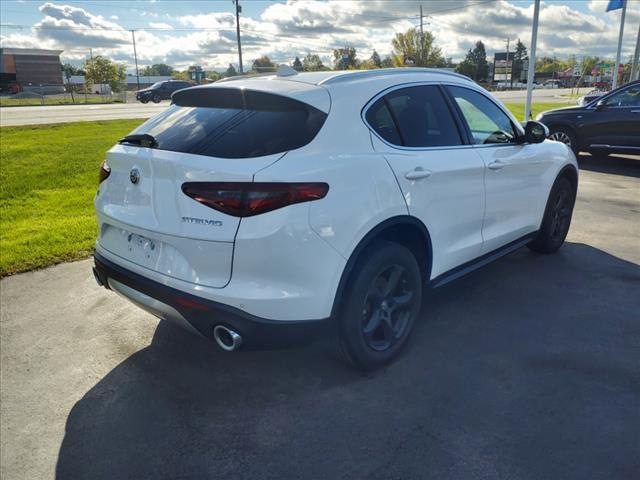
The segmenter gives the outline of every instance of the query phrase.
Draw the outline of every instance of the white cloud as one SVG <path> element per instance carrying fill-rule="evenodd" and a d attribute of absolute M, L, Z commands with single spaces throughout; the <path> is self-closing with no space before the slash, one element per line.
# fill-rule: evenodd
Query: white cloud
<path fill-rule="evenodd" d="M 151 28 L 155 29 L 172 30 L 173 28 L 170 24 L 162 22 L 150 22 L 149 25 Z"/>
<path fill-rule="evenodd" d="M 267 54 L 276 62 L 288 62 L 295 56 L 317 53 L 329 64 L 334 48 L 349 45 L 357 47 L 359 58 L 368 58 L 374 48 L 382 55 L 390 53 L 393 34 L 418 26 L 418 3 L 407 0 L 388 1 L 372 0 L 365 2 L 341 0 L 290 0 L 285 3 L 269 3 L 258 18 L 241 17 L 243 56 L 247 69 L 254 58 Z M 196 63 L 206 68 L 221 67 L 237 62 L 235 16 L 231 11 L 206 14 L 184 15 L 176 18 L 155 12 L 151 4 L 148 11 L 138 13 L 148 19 L 162 17 L 163 21 L 149 22 L 149 30 L 136 30 L 136 40 L 140 65 L 165 62 L 181 69 Z M 478 0 L 432 0 L 423 4 L 427 29 L 433 32 L 445 55 L 460 59 L 478 39 L 484 42 L 490 55 L 496 50 L 504 50 L 506 37 L 514 42 L 518 37 L 529 47 L 533 5 L 500 0 L 480 5 Z M 63 59 L 84 59 L 90 47 L 96 53 L 133 65 L 130 29 L 119 24 L 117 14 L 107 18 L 91 13 L 90 8 L 48 2 L 39 7 L 43 17 L 32 31 L 3 30 L 1 41 L 5 46 L 35 46 L 64 49 Z M 572 2 L 541 3 L 538 55 L 555 55 L 560 56 L 590 54 L 612 57 L 615 53 L 619 18 L 619 12 L 604 13 L 606 2 L 591 0 L 586 10 L 577 10 Z M 627 57 L 633 50 L 637 24 L 640 19 L 639 2 L 629 2 L 623 57 Z M 182 26 L 170 31 L 172 25 L 166 21 Z"/>

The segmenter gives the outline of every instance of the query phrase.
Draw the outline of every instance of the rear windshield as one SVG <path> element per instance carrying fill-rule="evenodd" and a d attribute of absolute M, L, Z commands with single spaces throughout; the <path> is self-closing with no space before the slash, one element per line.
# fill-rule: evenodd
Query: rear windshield
<path fill-rule="evenodd" d="M 149 120 L 135 130 L 132 134 L 150 134 L 156 139 L 158 149 L 224 158 L 248 158 L 275 154 L 299 148 L 311 142 L 322 126 L 327 114 L 307 104 L 283 96 L 234 88 L 202 88 L 187 90 L 174 94 L 171 106 L 161 114 Z"/>

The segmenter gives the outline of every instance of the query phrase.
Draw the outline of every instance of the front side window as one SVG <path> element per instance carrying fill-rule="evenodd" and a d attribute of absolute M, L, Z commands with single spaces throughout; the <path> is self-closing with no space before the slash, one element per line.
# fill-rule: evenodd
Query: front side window
<path fill-rule="evenodd" d="M 625 90 L 617 93 L 613 95 L 606 100 L 606 105 L 613 107 L 640 107 L 640 85 L 636 85 Z"/>
<path fill-rule="evenodd" d="M 328 115 L 309 105 L 290 98 L 263 92 L 250 91 L 234 88 L 200 88 L 183 90 L 173 95 L 173 104 L 159 115 L 149 120 L 136 129 L 132 134 L 148 134 L 154 137 L 157 149 L 225 158 L 248 158 L 280 153 L 302 147 L 310 142 L 316 136 Z"/>
<path fill-rule="evenodd" d="M 383 138 L 392 144 L 410 147 L 429 147 L 462 145 L 462 142 L 456 124 L 442 95 L 437 86 L 428 85 L 403 88 L 392 91 L 375 102 L 367 112 L 366 119 L 370 126 Z"/>
<path fill-rule="evenodd" d="M 469 127 L 475 144 L 502 144 L 515 143 L 517 140 L 517 132 L 509 117 L 494 103 L 482 94 L 466 88 L 451 86 L 447 86 L 448 89 L 452 95 Z"/>

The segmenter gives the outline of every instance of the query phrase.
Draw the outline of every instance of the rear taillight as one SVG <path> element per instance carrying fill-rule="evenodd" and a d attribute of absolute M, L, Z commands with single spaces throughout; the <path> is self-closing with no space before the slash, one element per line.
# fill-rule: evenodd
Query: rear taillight
<path fill-rule="evenodd" d="M 278 209 L 293 204 L 321 199 L 326 196 L 330 186 L 325 183 L 263 183 L 241 182 L 189 182 L 182 185 L 182 191 L 191 198 L 209 207 L 229 215 L 237 217 L 249 217 Z"/>
<path fill-rule="evenodd" d="M 100 167 L 99 176 L 99 183 L 101 183 L 108 178 L 111 172 L 111 168 L 109 166 L 105 160 Z"/>

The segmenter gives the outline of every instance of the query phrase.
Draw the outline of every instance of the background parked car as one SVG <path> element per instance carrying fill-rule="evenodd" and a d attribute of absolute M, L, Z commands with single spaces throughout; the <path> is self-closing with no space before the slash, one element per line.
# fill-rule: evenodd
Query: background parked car
<path fill-rule="evenodd" d="M 550 139 L 560 141 L 570 147 L 576 154 L 581 151 L 597 151 L 611 153 L 624 153 L 635 154 L 640 153 L 640 81 L 634 81 L 595 99 L 585 106 L 560 108 L 539 114 L 536 119 L 548 126 L 550 133 Z"/>
<path fill-rule="evenodd" d="M 607 93 L 607 91 L 594 90 L 579 98 L 578 102 L 578 106 L 585 106 L 587 105 L 596 99 Z"/>
<path fill-rule="evenodd" d="M 172 94 L 176 91 L 185 88 L 190 87 L 191 83 L 187 81 L 175 80 L 168 80 L 166 81 L 157 82 L 147 89 L 143 89 L 136 92 L 136 99 L 143 103 L 147 103 L 151 101 L 158 103 L 162 100 L 170 99 Z"/>

